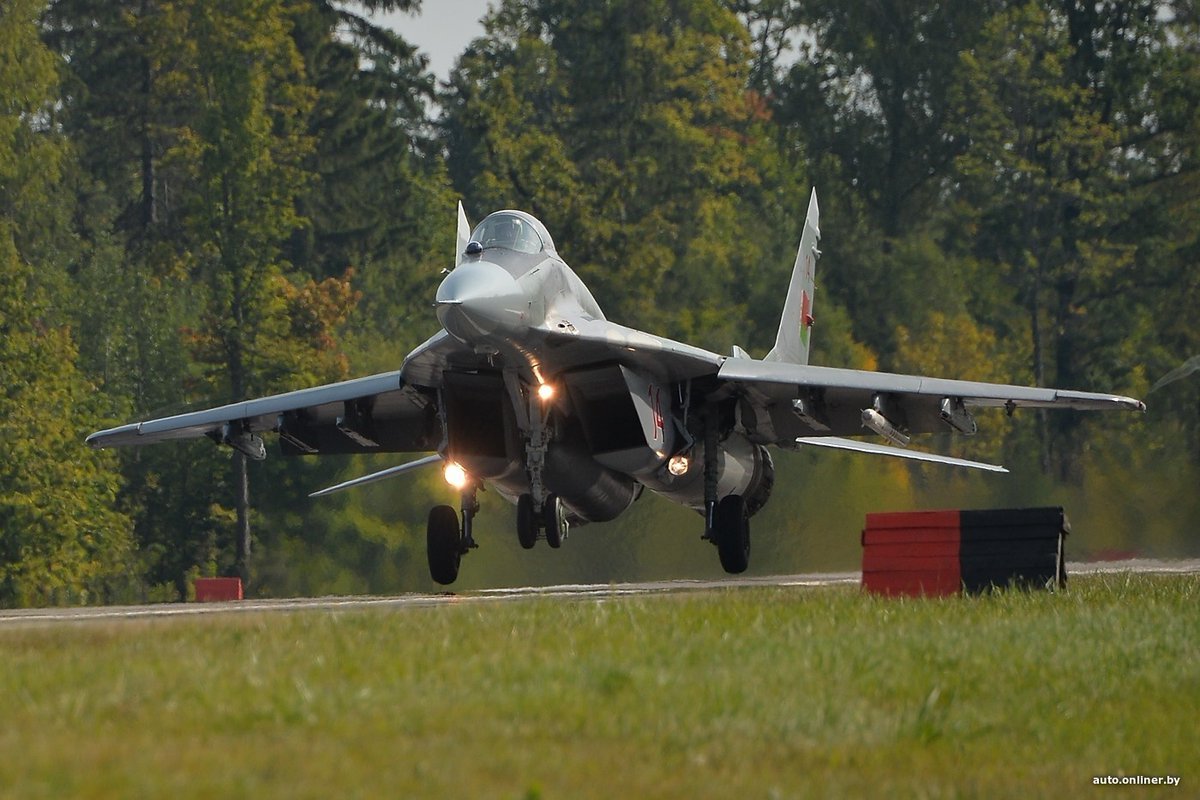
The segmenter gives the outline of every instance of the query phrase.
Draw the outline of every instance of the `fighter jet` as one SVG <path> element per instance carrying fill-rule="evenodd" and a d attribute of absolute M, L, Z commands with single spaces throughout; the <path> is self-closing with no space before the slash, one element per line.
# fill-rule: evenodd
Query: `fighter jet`
<path fill-rule="evenodd" d="M 727 356 L 610 322 L 587 287 L 561 256 L 542 222 L 519 210 L 496 211 L 471 230 L 460 203 L 454 265 L 436 291 L 436 315 L 442 329 L 410 353 L 397 371 L 94 432 L 86 441 L 94 447 L 129 446 L 204 436 L 259 461 L 267 456 L 262 434 L 275 433 L 285 455 L 330 455 L 360 453 L 431 453 L 424 457 L 314 493 L 315 497 L 438 464 L 459 495 L 459 506 L 435 505 L 427 518 L 427 555 L 432 580 L 447 586 L 457 580 L 462 556 L 477 547 L 473 534 L 478 491 L 486 484 L 515 505 L 515 538 L 527 550 L 541 541 L 560 548 L 570 528 L 616 518 L 648 490 L 701 513 L 704 539 L 715 546 L 721 564 L 729 574 L 746 571 L 750 554 L 750 520 L 770 499 L 776 477 L 770 448 L 828 447 L 996 471 L 1003 467 L 907 449 L 911 435 L 946 430 L 969 436 L 977 431 L 974 409 L 1040 408 L 1145 410 L 1144 403 L 1129 397 L 808 365 L 820 228 L 818 202 L 813 190 L 773 349 L 760 361 L 735 345 Z M 849 438 L 865 434 L 879 436 L 888 443 Z"/>

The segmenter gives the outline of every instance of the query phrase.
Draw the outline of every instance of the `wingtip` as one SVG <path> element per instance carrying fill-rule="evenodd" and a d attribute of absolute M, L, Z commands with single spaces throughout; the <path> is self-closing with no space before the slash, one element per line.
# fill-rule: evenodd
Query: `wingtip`
<path fill-rule="evenodd" d="M 95 450 L 107 449 L 107 441 L 113 433 L 115 429 L 109 429 L 95 432 L 87 436 L 84 443 L 91 448 Z"/>
<path fill-rule="evenodd" d="M 1147 409 L 1146 403 L 1135 398 L 1122 396 L 1114 397 L 1114 401 L 1134 412 L 1146 413 Z"/>

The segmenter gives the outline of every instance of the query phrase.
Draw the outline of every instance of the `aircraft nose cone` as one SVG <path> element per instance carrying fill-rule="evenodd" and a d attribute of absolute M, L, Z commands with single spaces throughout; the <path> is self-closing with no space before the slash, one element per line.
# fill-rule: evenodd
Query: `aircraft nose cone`
<path fill-rule="evenodd" d="M 442 326 L 452 335 L 465 342 L 470 342 L 502 328 L 512 328 L 522 322 L 527 304 L 517 280 L 502 267 L 487 261 L 462 263 L 443 280 L 436 293 L 437 315 Z"/>

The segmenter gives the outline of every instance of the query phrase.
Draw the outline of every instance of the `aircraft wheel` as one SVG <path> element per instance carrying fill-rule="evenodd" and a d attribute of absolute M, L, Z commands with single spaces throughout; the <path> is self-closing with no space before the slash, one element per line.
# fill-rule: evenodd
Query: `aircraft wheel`
<path fill-rule="evenodd" d="M 427 532 L 427 555 L 431 577 L 437 583 L 443 585 L 453 584 L 457 577 L 462 553 L 461 542 L 461 533 L 458 515 L 452 506 L 440 505 L 431 509 L 428 519 Z"/>
<path fill-rule="evenodd" d="M 551 493 L 543 504 L 543 520 L 547 542 L 551 548 L 560 548 L 564 539 L 566 527 L 562 505 L 557 495 Z"/>
<path fill-rule="evenodd" d="M 532 495 L 522 493 L 517 500 L 517 534 L 520 545 L 525 549 L 532 549 L 536 543 L 538 531 L 537 517 L 534 512 Z"/>
<path fill-rule="evenodd" d="M 716 508 L 714 524 L 714 534 L 722 567 L 730 574 L 740 574 L 748 568 L 750 550 L 749 519 L 744 498 L 739 495 L 729 495 L 719 501 Z"/>

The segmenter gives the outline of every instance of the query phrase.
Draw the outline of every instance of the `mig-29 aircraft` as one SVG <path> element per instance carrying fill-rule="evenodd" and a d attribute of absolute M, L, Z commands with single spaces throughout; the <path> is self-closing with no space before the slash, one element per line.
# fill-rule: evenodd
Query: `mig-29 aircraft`
<path fill-rule="evenodd" d="M 274 432 L 285 455 L 397 452 L 434 454 L 317 492 L 316 496 L 388 478 L 440 462 L 447 480 L 460 494 L 459 509 L 437 504 L 428 516 L 427 549 L 431 578 L 442 585 L 456 581 L 462 556 L 477 546 L 472 534 L 478 491 L 486 482 L 516 506 L 516 534 L 521 547 L 532 548 L 540 538 L 558 549 L 572 526 L 615 519 L 647 489 L 703 513 L 705 539 L 715 545 L 724 570 L 738 574 L 747 568 L 750 551 L 749 518 L 767 504 L 775 481 L 770 447 L 822 446 L 997 471 L 1002 467 L 905 449 L 911 434 L 948 430 L 970 436 L 977 431 L 972 409 L 985 408 L 1146 409 L 1138 399 L 1114 395 L 955 380 L 808 365 L 819 226 L 818 203 L 813 191 L 774 346 L 761 361 L 735 346 L 728 357 L 608 321 L 593 295 L 562 258 L 543 223 L 523 211 L 496 211 L 471 231 L 460 203 L 455 263 L 436 291 L 436 316 L 444 328 L 410 353 L 398 371 L 112 428 L 87 437 L 93 447 L 126 446 L 205 436 L 261 461 L 266 453 L 262 433 Z M 866 429 L 891 445 L 848 438 Z"/>

